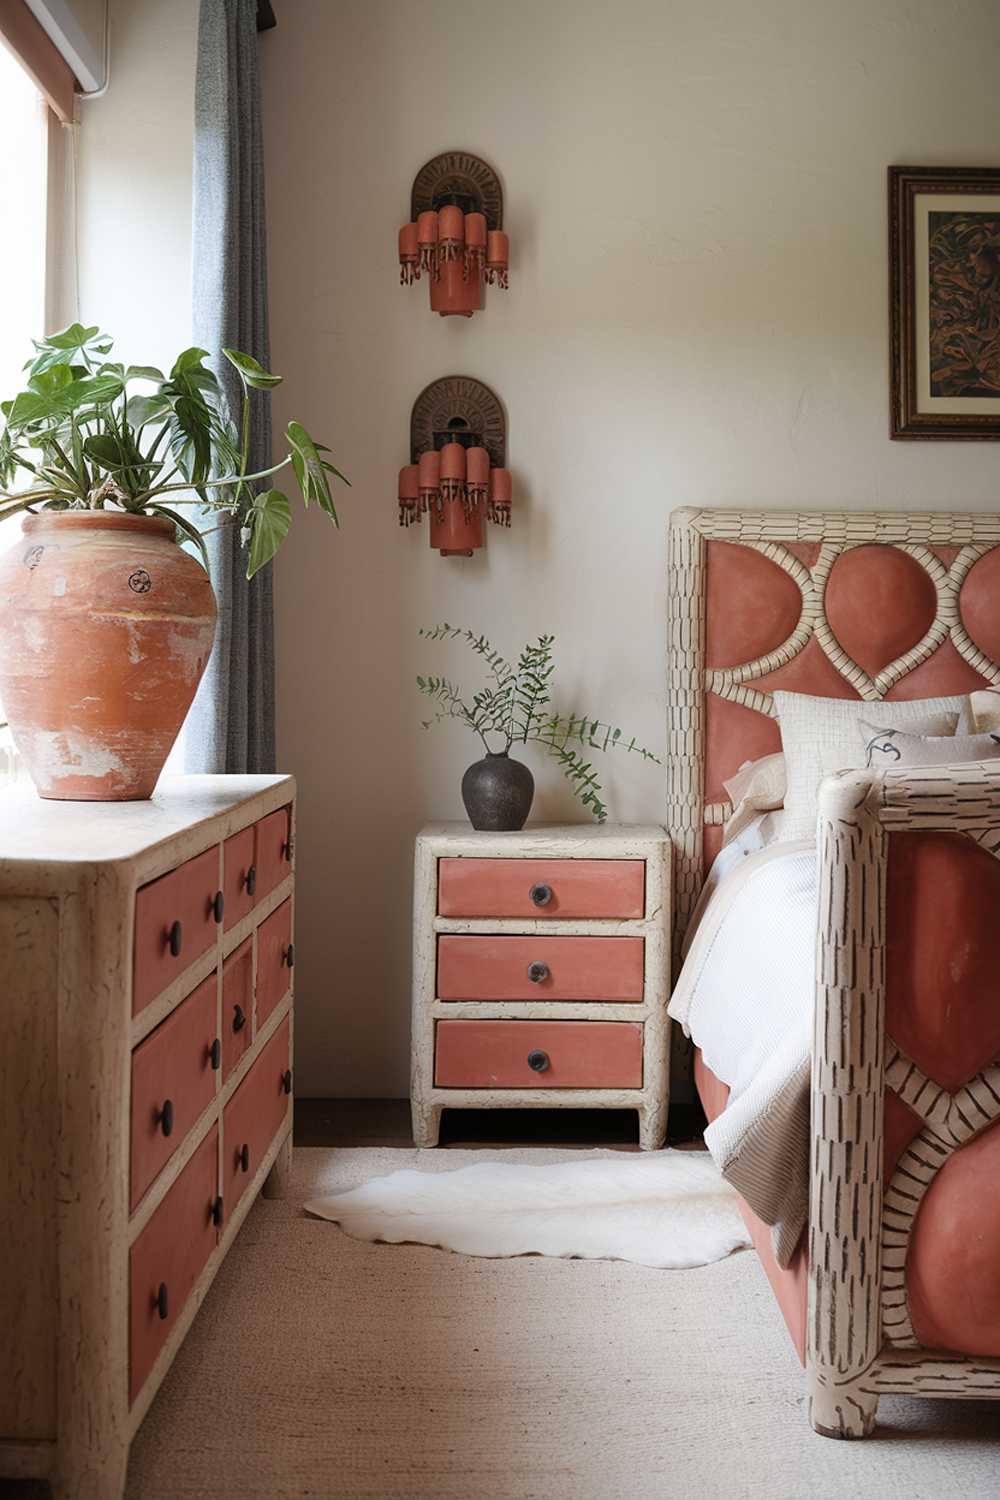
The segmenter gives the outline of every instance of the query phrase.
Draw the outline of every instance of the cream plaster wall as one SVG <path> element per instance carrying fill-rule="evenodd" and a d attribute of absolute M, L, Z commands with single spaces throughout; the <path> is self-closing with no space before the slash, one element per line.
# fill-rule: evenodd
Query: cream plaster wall
<path fill-rule="evenodd" d="M 343 532 L 326 537 L 316 517 L 298 523 L 277 567 L 280 764 L 300 777 L 301 800 L 297 1062 L 300 1093 L 403 1094 L 407 1085 L 411 838 L 425 818 L 461 815 L 459 780 L 476 747 L 454 726 L 424 734 L 414 672 L 447 667 L 470 676 L 464 656 L 416 640 L 417 625 L 446 618 L 482 629 L 508 650 L 545 628 L 557 633 L 563 703 L 612 716 L 655 748 L 663 747 L 665 515 L 677 504 L 987 507 L 998 503 L 998 452 L 989 445 L 892 443 L 887 439 L 885 169 L 888 163 L 986 164 L 997 160 L 997 6 L 932 0 L 624 0 L 462 0 L 282 0 L 278 28 L 263 39 L 274 365 L 287 379 L 276 397 L 276 417 L 298 416 L 328 440 L 355 487 L 342 497 Z M 506 402 L 516 492 L 514 528 L 470 563 L 431 555 L 424 531 L 401 533 L 393 519 L 396 470 L 406 460 L 409 406 L 426 381 L 454 371 L 485 379 Z M 479 152 L 502 172 L 512 247 L 511 287 L 471 321 L 431 317 L 424 288 L 398 288 L 393 247 L 416 169 L 449 146 Z M 623 759 L 606 764 L 613 818 L 662 820 L 664 794 L 656 771 Z M 534 759 L 538 819 L 574 816 L 556 773 Z"/>

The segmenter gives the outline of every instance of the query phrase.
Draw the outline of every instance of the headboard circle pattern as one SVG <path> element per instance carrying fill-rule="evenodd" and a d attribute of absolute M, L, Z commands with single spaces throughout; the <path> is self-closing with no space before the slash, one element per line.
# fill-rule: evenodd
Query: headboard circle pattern
<path fill-rule="evenodd" d="M 907 697 L 964 692 L 1000 681 L 1000 636 L 991 656 L 963 618 L 962 595 L 973 569 L 990 553 L 989 593 L 1000 584 L 1000 516 L 994 514 L 697 510 L 675 510 L 670 524 L 668 678 L 668 824 L 674 844 L 675 940 L 678 945 L 716 845 L 705 843 L 705 830 L 724 825 L 730 806 L 716 792 L 728 754 L 727 775 L 751 755 L 737 753 L 744 728 L 757 722 L 756 739 L 763 733 L 756 716 L 774 720 L 773 687 L 878 701 L 889 695 Z M 885 554 L 886 569 L 909 566 L 928 611 L 908 645 L 870 671 L 841 642 L 830 618 L 844 558 L 863 547 L 876 556 L 865 558 L 866 576 L 878 581 L 879 547 L 895 550 Z M 711 568 L 725 559 L 727 583 L 739 582 L 739 569 L 729 554 L 734 546 L 761 556 L 795 586 L 799 597 L 797 617 L 780 641 L 723 666 L 711 661 L 711 637 L 721 611 L 740 608 L 731 586 L 714 598 L 709 582 Z M 854 598 L 855 635 L 869 628 L 874 639 L 884 622 L 874 607 L 869 625 Z M 744 608 L 767 594 L 757 566 Z M 920 686 L 929 671 L 935 674 L 930 692 Z M 890 595 L 895 575 L 881 588 Z M 780 739 L 774 726 L 773 749 Z"/>

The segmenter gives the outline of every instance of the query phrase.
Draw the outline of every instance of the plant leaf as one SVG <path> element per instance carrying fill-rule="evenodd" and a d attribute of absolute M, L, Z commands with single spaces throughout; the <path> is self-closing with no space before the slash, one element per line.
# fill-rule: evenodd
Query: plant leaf
<path fill-rule="evenodd" d="M 236 349 L 223 348 L 222 353 L 239 374 L 245 386 L 260 390 L 268 390 L 281 383 L 282 377 L 269 372 L 253 357 Z"/>
<path fill-rule="evenodd" d="M 160 370 L 152 366 L 136 365 L 130 365 L 124 372 L 124 381 L 128 382 L 134 379 L 141 379 L 161 383 L 166 379 Z"/>
<path fill-rule="evenodd" d="M 262 567 L 272 559 L 289 531 L 291 520 L 291 508 L 287 495 L 276 489 L 270 489 L 255 496 L 246 519 L 251 528 L 250 552 L 247 573 L 248 581 Z"/>
<path fill-rule="evenodd" d="M 209 558 L 205 540 L 198 528 L 187 518 L 166 506 L 158 504 L 149 504 L 149 510 L 172 521 L 181 534 L 178 538 L 178 543 L 185 542 L 193 543 L 197 548 L 205 570 L 209 572 Z"/>
<path fill-rule="evenodd" d="M 81 363 L 89 370 L 98 358 L 111 350 L 113 342 L 109 336 L 101 333 L 97 324 L 86 328 L 77 321 L 60 332 L 33 343 L 38 354 L 27 366 L 33 376 L 55 366 Z"/>

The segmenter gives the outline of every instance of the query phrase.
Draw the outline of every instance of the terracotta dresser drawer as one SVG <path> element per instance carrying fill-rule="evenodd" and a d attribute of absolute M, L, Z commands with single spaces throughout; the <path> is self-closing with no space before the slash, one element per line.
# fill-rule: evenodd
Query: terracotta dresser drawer
<path fill-rule="evenodd" d="M 286 899 L 258 928 L 256 1016 L 256 1023 L 258 1030 L 290 989 L 294 950 L 292 943 L 291 901 Z"/>
<path fill-rule="evenodd" d="M 131 1078 L 131 1208 L 135 1207 L 212 1099 L 216 1090 L 212 1056 L 218 1054 L 216 1020 L 216 976 L 214 972 L 133 1051 Z"/>
<path fill-rule="evenodd" d="M 439 1087 L 497 1089 L 512 1088 L 641 1088 L 643 1079 L 643 1028 L 640 1023 L 571 1021 L 442 1020 L 437 1023 L 435 1053 L 435 1084 Z"/>
<path fill-rule="evenodd" d="M 135 903 L 132 1010 L 136 1015 L 155 999 L 216 941 L 216 899 L 219 892 L 219 854 L 216 846 L 138 890 Z"/>
<path fill-rule="evenodd" d="M 254 1034 L 253 1021 L 254 991 L 253 962 L 253 940 L 250 936 L 224 962 L 222 973 L 222 1013 L 221 1034 L 223 1082 L 227 1078 L 238 1061 L 251 1046 Z"/>
<path fill-rule="evenodd" d="M 645 860 L 445 858 L 438 860 L 438 911 L 441 916 L 465 917 L 600 918 L 639 919 L 645 915 Z"/>
<path fill-rule="evenodd" d="M 223 887 L 225 904 L 224 923 L 226 930 L 232 928 L 252 910 L 257 898 L 255 855 L 255 826 L 251 825 L 226 839 L 223 844 Z"/>
<path fill-rule="evenodd" d="M 644 994 L 644 938 L 636 937 L 551 936 L 532 937 L 443 934 L 438 937 L 437 962 L 437 994 L 441 1000 L 521 1000 L 641 1002 Z"/>
<path fill-rule="evenodd" d="M 213 1127 L 130 1249 L 130 1401 L 135 1399 L 216 1244 L 218 1234 L 213 1217 L 213 1205 L 217 1195 L 218 1167 L 218 1126 Z"/>
<path fill-rule="evenodd" d="M 289 1107 L 290 1080 L 290 1023 L 286 1017 L 226 1106 L 224 1113 L 222 1189 L 226 1215 L 230 1215 L 254 1177 L 267 1150 L 285 1118 Z"/>
<path fill-rule="evenodd" d="M 285 807 L 267 816 L 255 825 L 256 896 L 259 901 L 278 886 L 292 871 L 290 807 Z"/>

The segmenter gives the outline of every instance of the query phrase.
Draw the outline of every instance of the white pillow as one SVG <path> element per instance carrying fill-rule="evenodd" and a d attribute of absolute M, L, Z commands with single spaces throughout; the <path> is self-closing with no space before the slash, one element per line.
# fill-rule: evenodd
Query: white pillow
<path fill-rule="evenodd" d="M 1000 731 L 1000 688 L 990 688 L 973 692 L 970 696 L 975 731 L 980 732 Z"/>
<path fill-rule="evenodd" d="M 733 811 L 724 826 L 723 847 L 727 847 L 756 819 L 783 806 L 786 787 L 785 757 L 780 751 L 743 764 L 733 777 L 723 783 L 732 804 Z M 771 832 L 769 820 L 762 820 L 761 834 L 766 840 Z"/>
<path fill-rule="evenodd" d="M 870 720 L 875 712 L 886 727 L 901 728 L 942 736 L 972 732 L 971 711 L 967 695 L 916 700 L 880 701 L 876 707 L 871 700 L 846 700 L 779 691 L 774 694 L 786 763 L 787 785 L 783 811 L 773 814 L 778 840 L 788 841 L 815 837 L 819 786 L 825 775 L 838 770 L 864 767 L 864 751 L 859 742 L 857 726 L 862 719 Z"/>
<path fill-rule="evenodd" d="M 975 762 L 1000 758 L 1000 734 L 988 733 L 963 736 L 933 737 L 885 727 L 876 722 L 860 721 L 859 726 L 867 767 L 877 770 L 886 770 L 899 767 L 944 765 Z"/>

